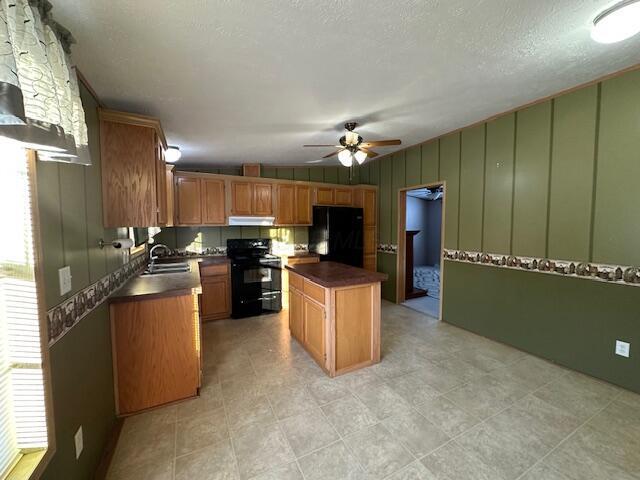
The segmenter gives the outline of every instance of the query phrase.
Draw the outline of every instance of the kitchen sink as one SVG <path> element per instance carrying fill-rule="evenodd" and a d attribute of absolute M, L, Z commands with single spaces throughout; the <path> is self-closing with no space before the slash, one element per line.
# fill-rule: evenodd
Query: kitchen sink
<path fill-rule="evenodd" d="M 178 262 L 174 263 L 150 264 L 147 268 L 142 275 L 155 275 L 175 273 L 186 273 L 191 271 L 189 263 L 183 262 Z"/>

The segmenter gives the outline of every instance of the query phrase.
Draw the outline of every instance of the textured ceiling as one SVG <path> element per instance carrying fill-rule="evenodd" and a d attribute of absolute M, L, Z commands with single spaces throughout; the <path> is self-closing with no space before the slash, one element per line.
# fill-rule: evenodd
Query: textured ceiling
<path fill-rule="evenodd" d="M 102 99 L 109 106 L 160 117 L 170 143 L 181 146 L 185 164 L 239 164 L 246 162 L 301 165 L 318 159 L 331 149 L 303 149 L 304 143 L 333 143 L 341 134 L 341 125 L 347 120 L 357 120 L 363 125 L 357 130 L 367 140 L 399 137 L 405 147 L 634 64 L 640 63 L 640 36 L 615 45 L 600 45 L 590 40 L 589 27 L 594 16 L 612 2 L 605 0 L 111 0 L 54 0 L 54 17 L 71 30 L 79 43 L 72 48 L 75 61 Z M 382 155 L 400 147 L 377 148 Z M 335 157 L 324 164 L 338 163 Z"/>

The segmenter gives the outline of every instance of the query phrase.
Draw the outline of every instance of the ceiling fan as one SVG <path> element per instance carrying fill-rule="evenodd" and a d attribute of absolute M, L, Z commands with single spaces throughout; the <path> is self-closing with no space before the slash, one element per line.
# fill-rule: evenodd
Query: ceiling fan
<path fill-rule="evenodd" d="M 339 145 L 332 145 L 328 144 L 322 145 L 304 145 L 304 147 L 334 147 L 339 149 L 334 152 L 322 158 L 329 158 L 337 154 L 340 163 L 346 167 L 351 167 L 356 162 L 361 165 L 368 157 L 373 158 L 379 154 L 372 151 L 370 147 L 400 145 L 402 141 L 397 139 L 366 142 L 363 139 L 358 133 L 354 131 L 357 126 L 357 122 L 349 122 L 344 125 L 346 130 L 346 134 L 339 139 Z"/>

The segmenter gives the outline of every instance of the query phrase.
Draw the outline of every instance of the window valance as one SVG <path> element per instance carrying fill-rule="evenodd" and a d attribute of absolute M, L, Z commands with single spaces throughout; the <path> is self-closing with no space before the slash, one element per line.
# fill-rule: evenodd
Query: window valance
<path fill-rule="evenodd" d="M 87 131 L 76 73 L 72 66 L 69 46 L 74 41 L 71 33 L 52 19 L 50 2 L 46 0 L 0 0 L 0 137 L 5 140 L 17 142 L 26 147 L 38 150 L 40 159 L 69 162 L 90 165 Z"/>

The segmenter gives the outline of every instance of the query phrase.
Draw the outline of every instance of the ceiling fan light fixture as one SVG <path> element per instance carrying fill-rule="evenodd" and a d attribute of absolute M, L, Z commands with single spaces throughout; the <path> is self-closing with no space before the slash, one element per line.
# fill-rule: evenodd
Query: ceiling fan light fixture
<path fill-rule="evenodd" d="M 598 43 L 609 44 L 619 42 L 640 33 L 640 0 L 625 0 L 602 12 L 594 19 L 591 34 L 591 38 Z"/>
<path fill-rule="evenodd" d="M 362 165 L 367 158 L 368 154 L 361 150 L 358 150 L 354 155 L 355 159 L 359 165 Z"/>
<path fill-rule="evenodd" d="M 357 145 L 359 142 L 359 134 L 353 131 L 347 131 L 345 135 L 345 140 L 346 144 L 350 146 L 353 145 Z"/>
<path fill-rule="evenodd" d="M 338 155 L 338 158 L 341 164 L 346 167 L 351 167 L 353 164 L 353 156 L 351 152 L 349 150 L 345 149 L 346 150 L 342 150 Z"/>

